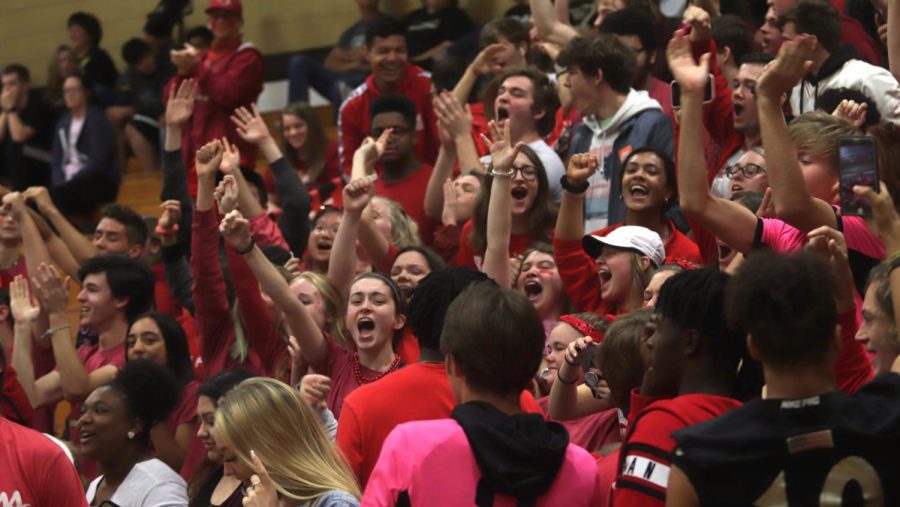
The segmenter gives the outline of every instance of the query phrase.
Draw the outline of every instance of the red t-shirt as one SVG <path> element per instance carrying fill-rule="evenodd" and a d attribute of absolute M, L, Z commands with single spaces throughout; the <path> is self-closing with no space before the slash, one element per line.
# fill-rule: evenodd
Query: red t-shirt
<path fill-rule="evenodd" d="M 16 275 L 21 275 L 27 279 L 28 276 L 26 264 L 24 256 L 20 256 L 14 265 L 6 269 L 0 270 L 0 288 L 7 288 L 14 279 Z"/>
<path fill-rule="evenodd" d="M 444 363 L 413 363 L 375 382 L 361 387 L 346 397 L 343 410 L 339 419 L 336 443 L 346 458 L 363 490 L 379 457 L 384 440 L 397 425 L 411 421 L 449 418 L 456 404 Z M 541 413 L 532 395 L 524 390 L 520 398 L 520 409 L 527 413 Z"/>
<path fill-rule="evenodd" d="M 422 163 L 418 169 L 408 176 L 402 179 L 388 182 L 382 176 L 375 181 L 375 194 L 396 201 L 407 215 L 415 221 L 419 228 L 419 235 L 425 245 L 430 245 L 433 241 L 434 230 L 440 225 L 427 217 L 424 210 L 424 197 L 428 182 L 433 171 L 433 166 Z"/>
<path fill-rule="evenodd" d="M 536 400 L 547 420 L 559 422 L 568 430 L 570 443 L 577 445 L 592 453 L 607 445 L 622 441 L 617 409 L 611 409 L 588 415 L 578 419 L 562 421 L 557 421 L 549 417 L 549 395 Z"/>
<path fill-rule="evenodd" d="M 325 335 L 327 349 L 325 357 L 320 363 L 310 365 L 317 373 L 331 377 L 332 383 L 326 400 L 328 408 L 332 411 L 335 417 L 340 417 L 345 397 L 360 386 L 355 374 L 353 357 L 354 351 L 340 346 L 328 335 Z M 359 363 L 360 372 L 364 378 L 372 378 L 382 373 L 370 369 Z"/>
<path fill-rule="evenodd" d="M 672 436 L 673 432 L 688 426 L 716 418 L 727 411 L 741 406 L 741 402 L 731 398 L 705 394 L 687 394 L 668 400 L 661 400 L 651 404 L 630 423 L 625 442 L 620 450 L 620 471 L 616 482 L 612 505 L 617 506 L 653 505 L 664 506 L 666 491 L 671 462 L 671 456 L 677 446 Z"/>
<path fill-rule="evenodd" d="M 410 326 L 408 324 L 403 330 L 400 338 L 395 347 L 395 351 L 400 357 L 403 364 L 410 365 L 418 361 L 420 352 L 417 338 L 412 331 Z"/>
<path fill-rule="evenodd" d="M 2 400 L 0 400 L 0 416 L 25 426 L 31 426 L 33 410 L 25 392 L 20 384 L 19 384 L 15 370 L 9 363 L 2 373 L 3 380 L 2 385 Z"/>
<path fill-rule="evenodd" d="M 460 234 L 459 245 L 456 259 L 454 265 L 480 270 L 483 262 L 483 253 L 477 255 L 472 248 L 469 238 L 472 232 L 473 226 L 472 220 L 468 220 L 464 226 Z M 510 239 L 509 253 L 511 257 L 521 255 L 533 245 L 534 240 L 529 234 L 511 234 Z M 549 235 L 552 237 L 552 230 Z"/>
<path fill-rule="evenodd" d="M 57 506 L 76 507 L 87 506 L 86 498 L 78 474 L 65 452 L 45 435 L 8 421 L 0 416 L 0 498 L 0 505 L 20 507 L 25 506 L 42 507 Z"/>

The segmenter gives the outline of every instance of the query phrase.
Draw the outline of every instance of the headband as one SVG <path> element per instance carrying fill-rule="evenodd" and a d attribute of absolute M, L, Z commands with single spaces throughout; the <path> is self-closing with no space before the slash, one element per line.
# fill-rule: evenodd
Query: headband
<path fill-rule="evenodd" d="M 594 326 L 582 319 L 572 314 L 562 315 L 559 320 L 569 325 L 585 336 L 590 336 L 595 343 L 601 343 L 604 337 L 604 333 L 594 328 Z"/>

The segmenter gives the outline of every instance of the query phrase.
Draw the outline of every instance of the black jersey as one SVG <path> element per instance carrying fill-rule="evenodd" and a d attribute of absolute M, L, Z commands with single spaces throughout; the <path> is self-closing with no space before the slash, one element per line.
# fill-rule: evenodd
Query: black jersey
<path fill-rule="evenodd" d="M 900 506 L 900 374 L 886 374 L 868 383 L 852 396 L 837 391 L 801 400 L 755 400 L 725 414 L 717 419 L 680 430 L 673 435 L 678 445 L 672 461 L 689 477 L 703 506 L 869 506 Z"/>

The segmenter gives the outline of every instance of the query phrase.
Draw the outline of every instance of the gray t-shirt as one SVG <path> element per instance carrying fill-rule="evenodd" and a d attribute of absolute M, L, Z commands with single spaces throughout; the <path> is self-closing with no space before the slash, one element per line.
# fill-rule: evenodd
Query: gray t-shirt
<path fill-rule="evenodd" d="M 124 507 L 188 507 L 187 486 L 183 479 L 167 465 L 158 459 L 151 459 L 135 465 L 109 500 L 115 504 Z M 98 487 L 104 477 L 100 476 L 91 482 L 86 494 L 87 503 L 92 504 Z"/>

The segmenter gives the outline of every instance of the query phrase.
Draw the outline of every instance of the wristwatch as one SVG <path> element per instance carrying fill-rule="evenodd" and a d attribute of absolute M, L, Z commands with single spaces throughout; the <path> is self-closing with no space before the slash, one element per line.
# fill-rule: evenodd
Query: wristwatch
<path fill-rule="evenodd" d="M 571 185 L 567 179 L 566 175 L 563 175 L 560 180 L 561 187 L 568 192 L 574 194 L 582 194 L 589 188 L 590 184 L 588 181 L 586 181 L 580 185 L 576 186 Z"/>

